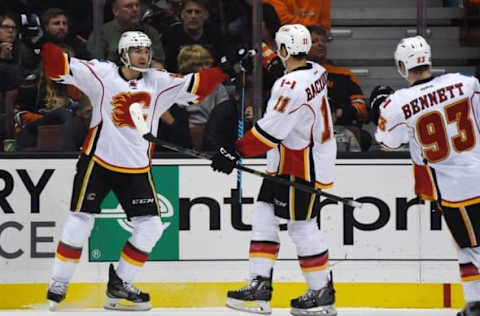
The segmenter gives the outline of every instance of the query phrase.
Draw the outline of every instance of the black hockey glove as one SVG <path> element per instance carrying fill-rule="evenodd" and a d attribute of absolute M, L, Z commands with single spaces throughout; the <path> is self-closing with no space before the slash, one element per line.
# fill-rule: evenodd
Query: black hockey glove
<path fill-rule="evenodd" d="M 230 174 L 233 170 L 236 163 L 240 156 L 234 151 L 230 151 L 223 147 L 220 147 L 211 159 L 211 166 L 214 171 L 218 171 L 223 173 Z"/>
<path fill-rule="evenodd" d="M 387 86 L 379 85 L 372 90 L 369 100 L 370 110 L 370 117 L 371 121 L 375 124 L 377 124 L 379 116 L 380 116 L 380 106 L 390 95 L 394 93 L 394 91 L 391 87 Z"/>
<path fill-rule="evenodd" d="M 266 69 L 269 74 L 273 77 L 275 78 L 275 80 L 281 77 L 285 74 L 285 69 L 281 60 L 278 56 L 271 60 L 271 62 L 267 65 Z"/>
<path fill-rule="evenodd" d="M 242 48 L 230 57 L 225 56 L 221 57 L 220 62 L 220 66 L 225 73 L 229 75 L 232 81 L 236 80 L 237 75 L 244 71 L 248 74 L 252 73 L 253 67 L 253 59 L 257 52 L 253 49 L 249 50 Z"/>

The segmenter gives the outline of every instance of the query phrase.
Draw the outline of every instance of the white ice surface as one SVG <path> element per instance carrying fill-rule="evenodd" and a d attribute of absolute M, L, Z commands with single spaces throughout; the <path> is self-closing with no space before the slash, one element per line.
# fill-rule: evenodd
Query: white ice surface
<path fill-rule="evenodd" d="M 236 311 L 225 308 L 209 308 L 187 309 L 180 308 L 162 309 L 156 308 L 146 312 L 127 312 L 107 311 L 100 309 L 85 309 L 81 310 L 77 309 L 65 309 L 61 311 L 51 312 L 44 310 L 6 310 L 0 311 L 0 315 L 29 316 L 42 316 L 46 315 L 51 316 L 93 315 L 98 316 L 129 316 L 133 315 L 137 316 L 246 316 L 259 315 Z M 356 308 L 340 308 L 338 311 L 338 316 L 452 316 L 456 315 L 456 310 L 450 309 L 378 309 Z M 273 309 L 272 316 L 285 316 L 290 315 L 289 309 Z"/>

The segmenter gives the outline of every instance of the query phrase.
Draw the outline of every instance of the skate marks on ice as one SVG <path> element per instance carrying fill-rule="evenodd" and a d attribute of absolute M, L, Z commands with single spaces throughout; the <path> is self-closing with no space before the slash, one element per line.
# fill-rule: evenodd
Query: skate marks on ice
<path fill-rule="evenodd" d="M 107 316 L 130 316 L 133 314 L 140 316 L 246 316 L 255 314 L 232 310 L 225 308 L 201 308 L 195 309 L 175 308 L 163 309 L 155 308 L 149 311 L 141 312 L 135 312 L 107 311 L 103 309 L 60 309 L 54 312 L 50 312 L 46 309 L 26 310 L 0 310 L 0 316 L 34 316 L 78 316 L 82 315 Z M 356 308 L 337 308 L 338 316 L 451 316 L 456 315 L 457 310 L 449 309 L 378 309 Z M 290 316 L 289 309 L 275 309 L 274 307 L 271 316 Z"/>

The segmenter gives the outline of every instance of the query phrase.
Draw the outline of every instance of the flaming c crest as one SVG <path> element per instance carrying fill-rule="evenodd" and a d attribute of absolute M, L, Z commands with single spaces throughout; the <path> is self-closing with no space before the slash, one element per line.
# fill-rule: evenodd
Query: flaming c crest
<path fill-rule="evenodd" d="M 117 127 L 128 126 L 132 128 L 136 128 L 134 124 L 129 113 L 129 109 L 130 105 L 137 102 L 143 104 L 144 109 L 150 106 L 151 97 L 149 93 L 145 92 L 139 92 L 133 93 L 127 92 L 125 93 L 120 93 L 114 96 L 111 103 L 114 107 L 112 114 L 112 119 L 114 123 Z"/>

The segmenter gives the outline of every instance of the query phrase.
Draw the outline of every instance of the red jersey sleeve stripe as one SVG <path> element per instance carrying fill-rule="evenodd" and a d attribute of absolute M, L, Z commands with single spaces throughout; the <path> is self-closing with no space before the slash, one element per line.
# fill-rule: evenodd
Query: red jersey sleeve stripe
<path fill-rule="evenodd" d="M 242 156 L 247 157 L 254 157 L 262 154 L 275 147 L 281 141 L 269 135 L 269 134 L 264 131 L 256 124 L 253 128 L 244 135 L 241 139 L 236 142 L 235 146 L 237 150 Z"/>

